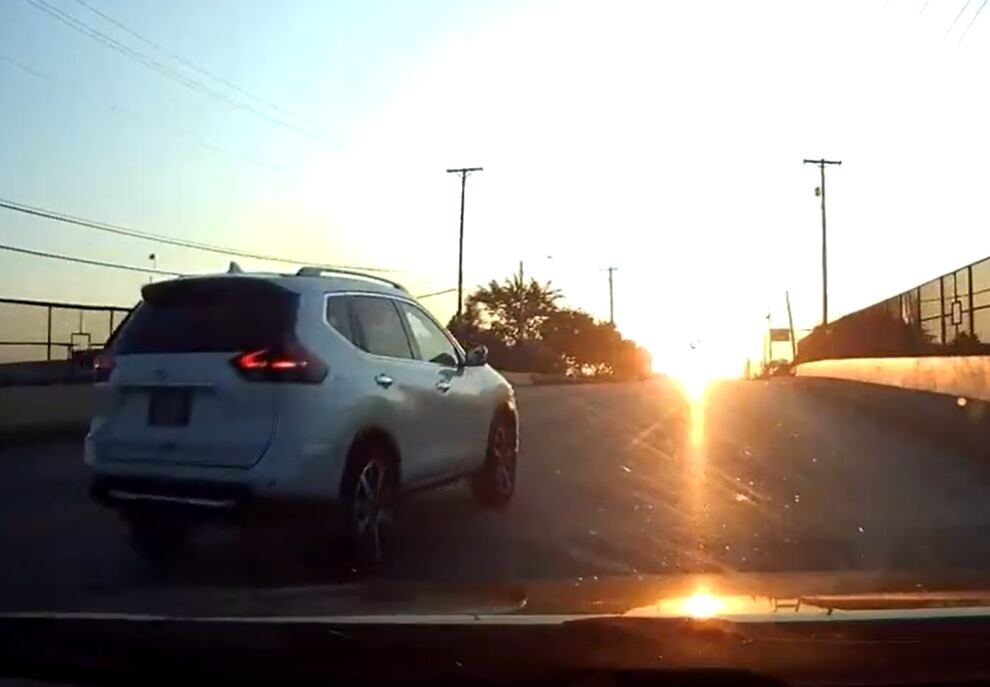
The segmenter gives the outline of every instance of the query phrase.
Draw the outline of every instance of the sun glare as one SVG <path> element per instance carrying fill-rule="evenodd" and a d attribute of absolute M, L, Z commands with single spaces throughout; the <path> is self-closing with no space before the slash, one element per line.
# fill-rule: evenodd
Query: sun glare
<path fill-rule="evenodd" d="M 698 370 L 686 370 L 675 375 L 677 380 L 690 401 L 695 402 L 701 400 L 713 380 L 702 371 Z"/>
<path fill-rule="evenodd" d="M 700 619 L 710 618 L 721 612 L 724 608 L 724 604 L 721 598 L 702 589 L 689 596 L 682 600 L 682 607 L 683 615 L 693 618 Z"/>

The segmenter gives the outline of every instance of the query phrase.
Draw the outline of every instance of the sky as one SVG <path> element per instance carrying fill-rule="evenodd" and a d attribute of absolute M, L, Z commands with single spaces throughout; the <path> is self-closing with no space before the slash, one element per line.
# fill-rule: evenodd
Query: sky
<path fill-rule="evenodd" d="M 567 304 L 609 318 L 607 266 L 615 270 L 615 321 L 624 334 L 648 346 L 661 370 L 697 355 L 726 375 L 740 370 L 745 356 L 759 357 L 768 310 L 774 326 L 785 327 L 784 291 L 790 291 L 796 328 L 814 327 L 821 315 L 819 169 L 801 163 L 805 157 L 843 160 L 827 172 L 831 317 L 837 317 L 990 254 L 988 183 L 990 100 L 983 85 L 990 56 L 990 11 L 978 17 L 984 0 L 795 0 L 739 2 L 449 0 L 273 3 L 244 0 L 2 0 L 0 15 L 0 198 L 160 234 L 308 261 L 387 268 L 416 295 L 456 287 L 459 181 L 447 167 L 483 166 L 468 182 L 465 227 L 465 282 L 470 287 L 523 270 L 564 290 Z M 0 212 L 0 244 L 142 266 L 188 273 L 223 271 L 229 258 Z M 0 252 L 0 297 L 130 305 L 148 276 Z M 445 322 L 456 308 L 453 293 L 423 301 Z M 83 32 L 94 29 L 125 46 L 126 56 Z M 287 269 L 289 265 L 237 259 L 247 269 Z M 44 6 L 85 25 L 82 32 L 51 17 Z"/>

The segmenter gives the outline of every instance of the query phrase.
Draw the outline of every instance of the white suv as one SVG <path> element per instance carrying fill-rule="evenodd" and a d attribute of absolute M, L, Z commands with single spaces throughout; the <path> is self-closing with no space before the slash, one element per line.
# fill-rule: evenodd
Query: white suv
<path fill-rule="evenodd" d="M 204 515 L 231 515 L 234 522 L 253 522 L 249 515 L 276 516 L 303 513 L 317 524 L 341 524 L 354 553 L 366 562 L 380 560 L 397 495 L 467 477 L 478 501 L 489 507 L 505 507 L 514 492 L 518 443 L 518 420 L 513 389 L 487 362 L 484 347 L 467 352 L 398 284 L 369 275 L 304 268 L 294 275 L 244 273 L 233 263 L 228 274 L 183 278 L 146 285 L 141 300 L 97 362 L 100 405 L 86 440 L 86 462 L 92 472 L 92 496 L 119 511 L 129 524 L 136 545 L 156 557 L 172 552 Z"/>

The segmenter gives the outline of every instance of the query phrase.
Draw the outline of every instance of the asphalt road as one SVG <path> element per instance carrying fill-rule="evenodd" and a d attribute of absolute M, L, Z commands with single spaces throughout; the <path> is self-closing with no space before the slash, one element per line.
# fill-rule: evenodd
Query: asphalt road
<path fill-rule="evenodd" d="M 65 440 L 0 448 L 0 610 L 98 608 L 103 600 L 127 598 L 136 607 L 166 588 L 287 589 L 368 578 L 455 583 L 687 572 L 748 571 L 989 571 L 990 467 L 983 458 L 893 431 L 881 421 L 808 390 L 792 379 L 769 382 L 727 382 L 711 390 L 703 402 L 691 404 L 668 382 L 519 389 L 522 447 L 517 496 L 506 512 L 486 512 L 474 504 L 466 488 L 458 484 L 408 501 L 400 511 L 389 564 L 372 574 L 330 562 L 318 566 L 298 554 L 298 542 L 281 530 L 243 534 L 217 529 L 202 531 L 180 560 L 166 570 L 151 567 L 132 551 L 118 518 L 88 501 L 79 441 Z"/>

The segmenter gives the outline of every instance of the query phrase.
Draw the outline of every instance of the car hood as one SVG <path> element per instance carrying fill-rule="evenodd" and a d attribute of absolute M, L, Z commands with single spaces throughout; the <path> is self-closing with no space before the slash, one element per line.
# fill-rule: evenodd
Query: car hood
<path fill-rule="evenodd" d="M 131 589 L 55 608 L 30 608 L 0 613 L 0 617 L 110 617 L 116 615 L 138 618 L 285 619 L 380 623 L 453 622 L 466 618 L 473 622 L 561 622 L 583 617 L 726 618 L 738 621 L 836 620 L 863 617 L 954 615 L 960 613 L 990 615 L 990 577 L 986 573 L 933 577 L 919 573 L 858 572 L 846 573 L 671 575 L 594 576 L 480 585 L 459 585 L 373 581 L 360 583 L 268 588 L 239 587 L 218 589 L 153 587 Z"/>
<path fill-rule="evenodd" d="M 72 609 L 0 613 L 0 675 L 12 665 L 18 675 L 33 677 L 85 675 L 100 682 L 106 675 L 140 677 L 180 669 L 191 678 L 340 680 L 513 683 L 624 671 L 674 672 L 715 670 L 787 680 L 797 684 L 891 683 L 990 679 L 985 649 L 990 639 L 990 588 L 980 576 L 933 580 L 921 576 L 860 573 L 853 575 L 741 575 L 583 578 L 471 587 L 377 583 L 287 588 L 166 591 L 160 587 L 91 601 Z"/>

